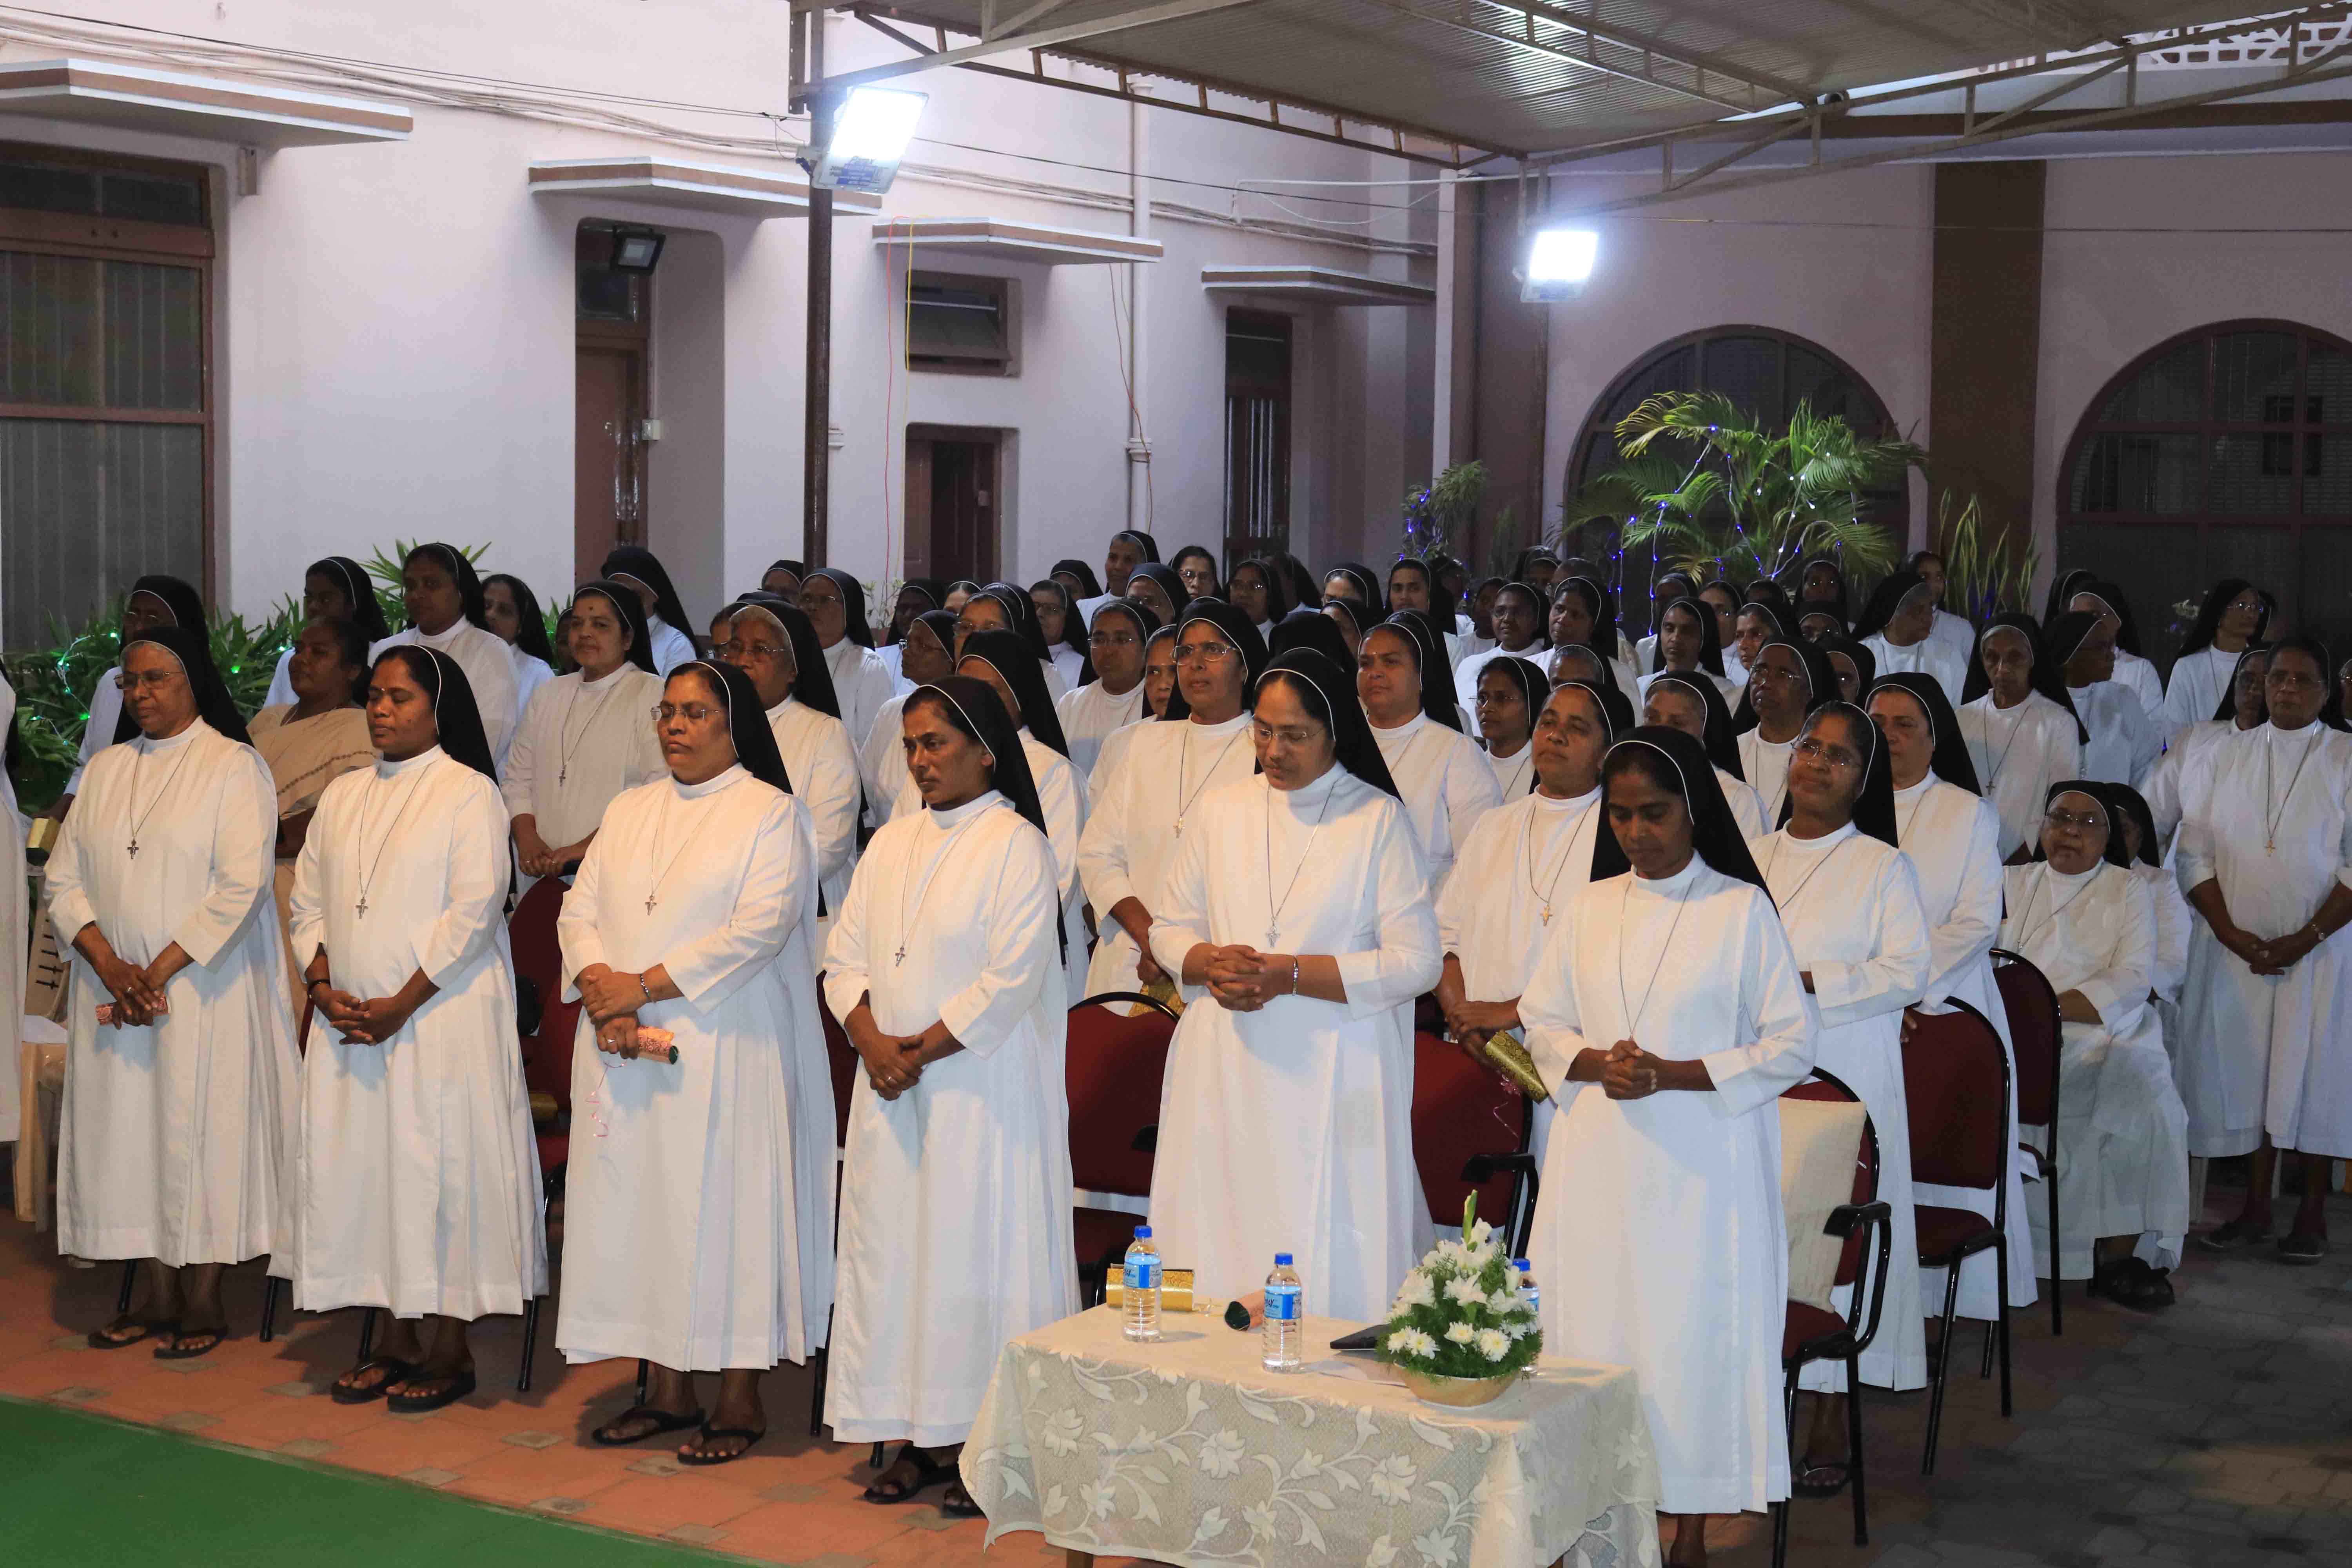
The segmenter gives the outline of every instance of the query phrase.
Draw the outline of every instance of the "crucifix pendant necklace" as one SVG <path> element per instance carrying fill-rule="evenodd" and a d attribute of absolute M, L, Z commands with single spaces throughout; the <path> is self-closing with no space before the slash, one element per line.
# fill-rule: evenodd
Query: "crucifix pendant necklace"
<path fill-rule="evenodd" d="M 2307 745 L 2293 773 L 2286 790 L 2266 825 L 2265 856 L 2274 855 L 2276 832 L 2284 821 L 2287 806 L 2305 765 L 2316 747 L 2315 743 Z M 2270 807 L 2270 793 L 2274 784 L 2273 770 L 2273 749 L 2267 743 L 2264 748 L 2265 773 L 2265 808 Z"/>
<path fill-rule="evenodd" d="M 152 798 L 146 809 L 136 816 L 127 847 L 128 853 L 134 862 L 141 849 L 139 838 L 145 821 L 170 789 L 179 771 L 185 763 L 192 743 L 181 746 L 181 753 L 155 796 Z M 135 806 L 138 773 L 147 752 L 142 749 L 134 756 L 131 797 Z"/>
<path fill-rule="evenodd" d="M 1570 858 L 1573 857 L 1576 839 L 1584 824 L 1599 807 L 1596 802 L 1587 807 L 1568 826 L 1565 836 L 1566 845 L 1549 881 L 1542 887 L 1538 886 L 1538 866 L 1531 844 L 1532 826 L 1536 813 L 1529 811 L 1523 826 L 1521 858 L 1527 868 L 1530 891 L 1541 901 L 1540 921 L 1547 927 L 1554 910 L 1554 898 L 1559 881 Z"/>
<path fill-rule="evenodd" d="M 570 758 L 584 740 L 604 706 L 609 701 L 620 683 L 616 681 L 603 692 L 584 721 L 577 736 L 562 745 L 558 781 L 559 786 L 568 782 L 568 765 Z M 571 704 L 567 704 L 565 718 L 567 730 L 571 708 L 577 703 L 578 692 L 575 689 Z"/>
<path fill-rule="evenodd" d="M 1200 785 L 1193 787 L 1188 795 L 1185 789 L 1192 740 L 1189 729 L 1180 743 L 1180 773 L 1177 786 L 1178 809 L 1173 824 L 1173 836 L 1181 838 L 1184 829 L 1184 820 L 1192 805 L 1213 779 L 1216 770 L 1235 742 L 1247 731 L 1245 727 L 1230 737 L 1211 763 Z"/>
<path fill-rule="evenodd" d="M 924 906 L 929 888 L 941 868 L 948 862 L 957 840 L 987 812 L 978 812 L 956 827 L 950 835 L 924 877 L 921 886 L 914 890 L 913 908 L 919 912 Z M 908 913 L 908 885 L 915 859 L 910 856 L 902 878 L 898 921 L 899 939 L 893 954 L 893 968 L 902 965 L 907 954 L 907 944 L 912 920 Z"/>
<path fill-rule="evenodd" d="M 1269 900 L 1269 921 L 1265 935 L 1267 951 L 1274 951 L 1277 941 L 1280 915 L 1311 857 L 1312 843 L 1319 829 L 1332 795 L 1337 790 L 1336 784 L 1326 795 L 1314 824 L 1311 827 L 1298 862 L 1279 902 L 1272 902 L 1272 878 L 1271 824 L 1273 790 L 1269 787 L 1266 800 L 1265 847 Z"/>
<path fill-rule="evenodd" d="M 646 914 L 649 917 L 657 905 L 659 890 L 670 872 L 691 847 L 702 829 L 716 813 L 708 813 L 688 830 L 685 840 L 667 862 L 661 862 L 661 868 L 655 878 L 643 902 Z M 665 800 L 661 822 L 656 826 L 652 860 L 660 863 L 660 843 L 668 825 L 670 801 Z"/>
<path fill-rule="evenodd" d="M 425 767 L 412 769 L 412 777 L 399 805 L 391 816 L 383 836 L 360 880 L 358 898 L 354 907 L 356 915 L 363 919 L 369 909 L 369 890 L 383 855 L 420 784 Z M 358 841 L 364 846 L 366 818 L 375 792 L 372 787 L 363 802 Z"/>

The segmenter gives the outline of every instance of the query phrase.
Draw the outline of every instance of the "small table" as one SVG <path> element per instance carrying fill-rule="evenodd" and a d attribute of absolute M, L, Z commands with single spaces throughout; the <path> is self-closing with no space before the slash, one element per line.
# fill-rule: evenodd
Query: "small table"
<path fill-rule="evenodd" d="M 1235 1331 L 1208 1314 L 1169 1315 L 1159 1343 L 1126 1342 L 1119 1313 L 1099 1307 L 1021 1336 L 1006 1345 L 960 1462 L 966 1488 L 987 1514 L 989 1542 L 1009 1531 L 1038 1531 L 1082 1568 L 1097 1554 L 1137 1556 L 1193 1568 L 1305 1564 L 1372 1568 L 1538 1568 L 1562 1559 L 1572 1568 L 1656 1565 L 1659 1473 L 1631 1369 L 1544 1358 L 1529 1376 L 1486 1406 L 1455 1410 L 1423 1403 L 1367 1355 L 1339 1356 L 1322 1348 L 1357 1325 L 1310 1316 L 1305 1323 L 1308 1369 L 1294 1375 L 1263 1371 L 1259 1333 Z"/>

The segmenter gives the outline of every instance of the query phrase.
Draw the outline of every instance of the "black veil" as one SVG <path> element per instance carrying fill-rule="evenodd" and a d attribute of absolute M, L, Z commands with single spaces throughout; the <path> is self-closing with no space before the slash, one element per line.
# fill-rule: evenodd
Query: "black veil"
<path fill-rule="evenodd" d="M 1925 672 L 1897 672 L 1879 677 L 1864 692 L 1864 706 L 1880 690 L 1894 689 L 1906 694 L 1921 708 L 1927 718 L 1933 743 L 1931 773 L 1978 796 L 1983 794 L 1967 745 L 1958 725 L 1956 714 L 1939 683 Z"/>
<path fill-rule="evenodd" d="M 496 770 L 476 699 L 461 667 L 445 653 L 419 645 L 402 644 L 387 649 L 376 661 L 377 668 L 393 659 L 403 663 L 432 701 L 438 747 L 454 760 L 497 782 Z"/>
<path fill-rule="evenodd" d="M 228 692 L 210 652 L 208 637 L 200 619 L 193 630 L 184 626 L 159 626 L 139 633 L 123 644 L 123 653 L 140 643 L 152 643 L 167 650 L 181 665 L 190 683 L 199 718 L 215 731 L 238 743 L 250 744 L 250 737 L 244 719 Z M 125 702 L 116 727 L 114 742 L 121 744 L 142 733 Z"/>
<path fill-rule="evenodd" d="M 1266 645 L 1250 616 L 1225 600 L 1196 599 L 1180 607 L 1174 629 L 1180 640 L 1184 628 L 1196 620 L 1210 622 L 1240 654 L 1245 665 L 1241 698 L 1245 710 L 1253 706 L 1257 681 L 1269 664 Z M 1182 694 L 1181 671 L 1176 684 L 1171 692 L 1163 719 L 1171 721 L 1189 720 L 1192 710 Z M 1353 690 L 1351 664 L 1349 688 Z"/>
<path fill-rule="evenodd" d="M 723 700 L 730 738 L 740 763 L 751 775 L 788 795 L 794 792 L 755 687 L 746 673 L 733 666 L 709 659 L 684 661 L 671 670 L 669 679 L 693 670 L 715 687 Z"/>
<path fill-rule="evenodd" d="M 1591 878 L 1595 882 L 1630 871 L 1632 866 L 1620 845 L 1606 811 L 1608 781 L 1630 768 L 1642 768 L 1666 787 L 1678 789 L 1692 817 L 1694 852 L 1717 872 L 1750 884 L 1771 898 L 1699 742 L 1678 730 L 1645 724 L 1612 742 L 1602 761 L 1602 815 L 1596 833 Z"/>
<path fill-rule="evenodd" d="M 1650 691 L 1669 683 L 1699 700 L 1705 712 L 1704 749 L 1712 766 L 1744 783 L 1744 772 L 1728 709 L 1718 689 L 1701 672 L 1666 672 L 1654 677 L 1650 685 Z"/>
<path fill-rule="evenodd" d="M 1292 688 L 1308 711 L 1323 721 L 1333 738 L 1337 763 L 1359 778 L 1394 797 L 1402 798 L 1364 714 L 1351 673 L 1314 651 L 1300 648 L 1269 663 L 1253 688 L 1253 707 L 1256 689 L 1268 680 L 1280 679 Z"/>
<path fill-rule="evenodd" d="M 732 605 L 735 615 L 756 611 L 772 619 L 785 634 L 795 667 L 792 697 L 808 708 L 838 720 L 842 717 L 837 691 L 813 623 L 803 612 L 780 595 L 754 591 L 739 596 Z"/>
<path fill-rule="evenodd" d="M 582 595 L 593 594 L 608 601 L 631 635 L 625 658 L 647 673 L 658 673 L 652 651 L 649 623 L 643 604 L 626 584 L 609 579 L 599 579 L 582 584 L 575 592 L 574 604 Z"/>
<path fill-rule="evenodd" d="M 602 570 L 604 578 L 639 583 L 656 594 L 656 603 L 653 613 L 683 634 L 691 635 L 692 626 L 667 570 L 650 550 L 636 544 L 617 545 L 604 560 Z"/>
<path fill-rule="evenodd" d="M 1899 848 L 1891 761 L 1884 736 L 1864 709 L 1840 699 L 1822 705 L 1809 715 L 1800 736 L 1811 731 L 1824 714 L 1834 711 L 1846 715 L 1859 729 L 1864 758 L 1863 780 L 1850 816 L 1856 830 Z M 1792 805 L 1785 794 L 1778 826 L 1786 826 L 1792 814 Z"/>

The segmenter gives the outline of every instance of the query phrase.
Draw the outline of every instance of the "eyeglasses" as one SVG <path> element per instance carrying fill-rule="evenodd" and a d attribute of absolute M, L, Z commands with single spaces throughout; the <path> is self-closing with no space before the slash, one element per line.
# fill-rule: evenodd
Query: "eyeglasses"
<path fill-rule="evenodd" d="M 1138 646 L 1140 640 L 1136 635 L 1130 632 L 1097 632 L 1089 635 L 1087 641 L 1091 647 L 1099 648 L 1117 647 L 1132 647 Z"/>
<path fill-rule="evenodd" d="M 2324 687 L 2326 683 L 2325 678 L 2306 675 L 2288 670 L 2273 668 L 2264 679 L 2270 686 L 2291 689 Z"/>
<path fill-rule="evenodd" d="M 1219 642 L 1205 642 L 1181 646 L 1177 649 L 1176 657 L 1178 663 L 1205 665 L 1221 663 L 1234 656 L 1237 650 L 1231 645 Z"/>
<path fill-rule="evenodd" d="M 125 672 L 118 675 L 115 681 L 120 690 L 129 691 L 141 689 L 159 690 L 184 678 L 182 673 L 175 669 L 138 674 Z"/>
<path fill-rule="evenodd" d="M 714 650 L 730 661 L 744 658 L 774 658 L 784 651 L 780 646 L 764 643 L 747 643 L 735 639 L 730 639 Z"/>
<path fill-rule="evenodd" d="M 682 715 L 690 722 L 698 724 L 723 712 L 719 707 L 698 702 L 678 705 L 664 702 L 654 706 L 649 711 L 657 723 L 666 723 Z"/>
<path fill-rule="evenodd" d="M 1750 673 L 1750 683 L 1787 685 L 1802 683 L 1807 679 L 1801 671 L 1783 669 L 1776 667 L 1759 664 Z"/>
<path fill-rule="evenodd" d="M 2103 816 L 2096 814 L 2078 814 L 2062 809 L 2053 809 L 2045 814 L 2043 820 L 2047 827 L 2062 830 L 2079 827 L 2087 830 L 2105 831 L 2109 823 Z"/>
<path fill-rule="evenodd" d="M 1814 737 L 1806 737 L 1796 742 L 1792 749 L 1795 754 L 1811 761 L 1822 762 L 1834 768 L 1852 770 L 1861 766 L 1861 760 L 1849 751 L 1835 747 Z"/>
<path fill-rule="evenodd" d="M 2258 599 L 2242 597 L 2234 600 L 2226 606 L 2224 613 L 2242 613 L 2258 615 L 2263 612 L 2265 605 Z"/>

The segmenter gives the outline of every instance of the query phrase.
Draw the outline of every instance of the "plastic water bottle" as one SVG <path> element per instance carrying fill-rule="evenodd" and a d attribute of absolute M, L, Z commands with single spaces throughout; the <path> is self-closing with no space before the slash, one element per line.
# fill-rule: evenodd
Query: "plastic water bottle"
<path fill-rule="evenodd" d="M 1161 1338 L 1160 1326 L 1162 1279 L 1161 1258 L 1152 1241 L 1150 1226 L 1136 1226 L 1133 1240 L 1125 1256 L 1122 1289 L 1125 1315 L 1124 1337 L 1132 1342 L 1156 1342 Z"/>
<path fill-rule="evenodd" d="M 1518 1290 L 1530 1311 L 1540 1317 L 1540 1299 L 1538 1288 L 1531 1272 L 1529 1261 L 1525 1258 L 1514 1259 L 1514 1266 L 1517 1272 Z"/>
<path fill-rule="evenodd" d="M 1262 1365 L 1267 1372 L 1294 1373 L 1303 1369 L 1303 1285 L 1293 1266 L 1293 1254 L 1276 1253 L 1274 1268 L 1265 1280 Z"/>

